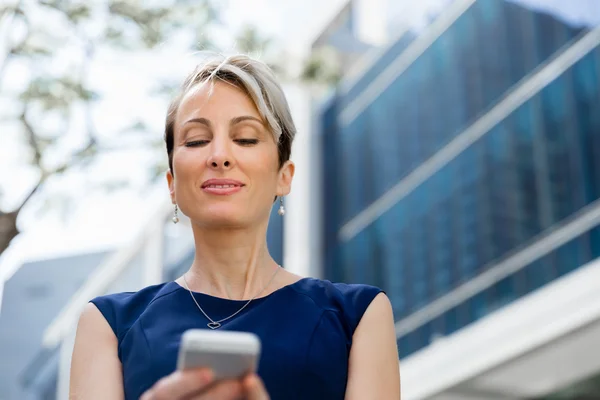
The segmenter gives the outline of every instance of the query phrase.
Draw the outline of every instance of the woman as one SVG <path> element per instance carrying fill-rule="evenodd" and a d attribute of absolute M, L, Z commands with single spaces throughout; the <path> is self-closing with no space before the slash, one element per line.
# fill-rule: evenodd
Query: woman
<path fill-rule="evenodd" d="M 273 199 L 281 201 L 280 214 L 284 213 L 282 198 L 290 192 L 295 166 L 289 159 L 295 129 L 285 97 L 269 68 L 262 63 L 244 56 L 233 56 L 211 60 L 198 67 L 187 79 L 167 114 L 165 138 L 169 161 L 168 184 L 177 222 L 178 209 L 191 219 L 195 243 L 195 258 L 188 271 L 177 280 L 146 288 L 134 293 L 121 293 L 95 298 L 86 306 L 78 325 L 72 361 L 71 399 L 285 399 L 319 399 L 396 400 L 400 398 L 400 381 L 392 310 L 388 298 L 379 289 L 364 285 L 348 285 L 297 276 L 278 266 L 266 247 L 266 233 Z M 193 328 L 251 331 L 261 337 L 262 349 L 258 372 L 241 380 L 214 382 L 210 370 L 175 371 L 179 342 L 184 331 Z"/>

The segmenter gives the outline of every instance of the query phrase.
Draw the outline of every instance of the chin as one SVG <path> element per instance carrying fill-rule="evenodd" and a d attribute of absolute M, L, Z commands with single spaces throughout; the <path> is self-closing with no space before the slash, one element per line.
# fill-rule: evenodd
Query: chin
<path fill-rule="evenodd" d="M 198 216 L 196 220 L 200 226 L 211 228 L 237 228 L 247 226 L 250 222 L 250 218 L 244 210 L 234 210 L 215 209 L 211 210 L 205 210 Z"/>
<path fill-rule="evenodd" d="M 207 219 L 209 218 L 202 219 L 199 225 L 206 228 L 213 229 L 219 229 L 223 228 L 234 229 L 242 228 L 248 226 L 249 224 L 243 220 L 238 218 L 230 218 L 223 217 L 221 218 L 213 218 Z"/>

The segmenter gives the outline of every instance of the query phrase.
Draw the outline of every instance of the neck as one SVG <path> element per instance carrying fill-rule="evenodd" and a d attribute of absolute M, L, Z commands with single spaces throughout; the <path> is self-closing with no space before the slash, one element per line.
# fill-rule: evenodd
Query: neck
<path fill-rule="evenodd" d="M 195 256 L 194 261 L 186 277 L 192 290 L 207 293 L 219 297 L 224 297 L 232 299 L 248 299 L 258 295 L 261 290 L 268 284 L 273 274 L 278 266 L 268 252 L 266 241 L 266 228 L 253 230 L 243 229 L 209 229 L 193 226 L 195 245 Z M 261 294 L 266 295 L 267 291 Z"/>

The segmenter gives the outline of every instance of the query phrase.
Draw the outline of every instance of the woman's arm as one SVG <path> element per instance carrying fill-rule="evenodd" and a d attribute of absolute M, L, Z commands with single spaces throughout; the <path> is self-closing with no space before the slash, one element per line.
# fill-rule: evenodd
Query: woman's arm
<path fill-rule="evenodd" d="M 346 394 L 346 400 L 400 400 L 400 379 L 398 354 L 392 307 L 389 300 L 385 294 L 379 293 L 371 303 L 364 314 L 353 336 L 353 342 L 350 353 L 348 382 Z"/>
<path fill-rule="evenodd" d="M 117 354 L 117 339 L 108 323 L 101 313 L 93 303 L 88 303 L 80 317 L 77 329 L 71 365 L 70 384 L 70 391 L 69 400 L 117 399 L 124 399 L 121 364 Z"/>

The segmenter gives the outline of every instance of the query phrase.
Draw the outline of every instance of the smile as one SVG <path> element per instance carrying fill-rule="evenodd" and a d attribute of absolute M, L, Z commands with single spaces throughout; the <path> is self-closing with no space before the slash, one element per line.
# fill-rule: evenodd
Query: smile
<path fill-rule="evenodd" d="M 240 186 L 234 185 L 208 185 L 203 188 L 229 188 L 238 187 Z"/>
<path fill-rule="evenodd" d="M 206 193 L 218 195 L 230 195 L 239 192 L 244 185 L 242 182 L 226 179 L 212 179 L 205 181 L 202 185 L 202 190 Z"/>

